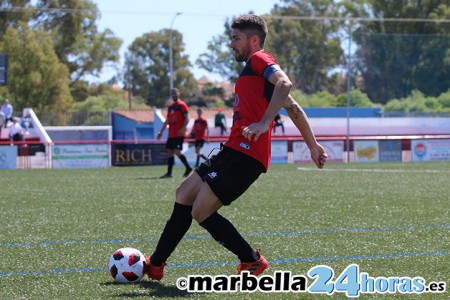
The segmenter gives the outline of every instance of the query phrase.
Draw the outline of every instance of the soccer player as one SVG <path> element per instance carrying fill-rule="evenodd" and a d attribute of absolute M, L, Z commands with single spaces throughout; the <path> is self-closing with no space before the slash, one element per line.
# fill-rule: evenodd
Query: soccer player
<path fill-rule="evenodd" d="M 168 154 L 168 164 L 167 173 L 161 176 L 160 178 L 172 178 L 172 171 L 174 163 L 174 154 L 179 158 L 186 168 L 184 175 L 184 178 L 188 176 L 192 169 L 188 163 L 186 157 L 181 152 L 185 136 L 186 128 L 189 120 L 188 117 L 188 105 L 179 98 L 180 94 L 179 90 L 174 87 L 171 91 L 171 95 L 173 102 L 168 107 L 168 112 L 167 117 L 161 129 L 157 135 L 157 139 L 160 139 L 167 126 L 169 126 L 169 132 L 166 147 Z"/>
<path fill-rule="evenodd" d="M 219 127 L 221 131 L 221 135 L 222 135 L 227 132 L 226 118 L 223 112 L 222 113 L 223 109 L 220 107 L 219 106 L 218 111 L 215 116 L 215 128 Z"/>
<path fill-rule="evenodd" d="M 206 141 L 209 139 L 209 132 L 207 120 L 204 118 L 202 118 L 202 109 L 198 107 L 197 112 L 198 117 L 194 122 L 194 124 L 192 129 L 192 133 L 195 139 L 195 151 L 197 155 L 196 163 L 195 167 L 198 167 L 201 157 L 205 160 L 208 158 L 201 153 L 201 149 Z"/>
<path fill-rule="evenodd" d="M 230 46 L 238 62 L 247 63 L 236 83 L 233 121 L 230 136 L 220 152 L 203 163 L 183 181 L 176 191 L 176 199 L 172 214 L 166 224 L 155 250 L 151 256 L 146 258 L 146 275 L 155 280 L 161 280 L 164 274 L 164 268 L 167 260 L 189 228 L 193 219 L 206 229 L 215 240 L 238 257 L 241 262 L 237 268 L 237 272 L 247 271 L 256 276 L 262 273 L 268 266 L 267 260 L 261 255 L 260 250 L 251 247 L 229 220 L 220 215 L 218 211 L 223 205 L 229 205 L 247 190 L 250 185 L 263 173 L 267 171 L 270 161 L 271 133 L 274 119 L 282 106 L 286 109 L 290 118 L 301 133 L 310 150 L 311 156 L 318 168 L 323 168 L 327 158 L 324 148 L 316 140 L 305 113 L 294 99 L 289 95 L 292 84 L 288 77 L 271 55 L 263 50 L 267 29 L 265 21 L 260 17 L 253 15 L 245 15 L 233 20 Z"/>
<path fill-rule="evenodd" d="M 277 115 L 274 120 L 273 131 L 275 134 L 276 132 L 276 127 L 280 127 L 282 128 L 282 132 L 284 136 L 285 131 L 284 124 L 283 125 L 283 120 L 281 118 L 280 114 L 277 114 Z"/>

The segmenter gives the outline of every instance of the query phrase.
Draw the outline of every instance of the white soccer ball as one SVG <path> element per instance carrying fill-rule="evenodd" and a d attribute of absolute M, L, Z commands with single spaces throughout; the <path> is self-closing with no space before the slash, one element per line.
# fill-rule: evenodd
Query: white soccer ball
<path fill-rule="evenodd" d="M 146 263 L 144 255 L 138 250 L 134 248 L 130 247 L 125 247 L 119 249 L 112 254 L 110 258 L 109 265 L 109 271 L 114 280 L 119 283 L 130 283 L 139 282 L 142 278 L 144 274 L 144 270 Z"/>

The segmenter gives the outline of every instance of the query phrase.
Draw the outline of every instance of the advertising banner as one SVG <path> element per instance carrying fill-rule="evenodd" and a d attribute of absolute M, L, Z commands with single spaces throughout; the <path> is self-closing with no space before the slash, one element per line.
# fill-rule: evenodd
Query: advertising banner
<path fill-rule="evenodd" d="M 288 162 L 288 142 L 286 141 L 272 141 L 271 144 L 271 164 L 287 164 Z"/>
<path fill-rule="evenodd" d="M 422 139 L 423 140 L 411 140 L 411 161 L 450 161 L 450 139 L 430 139 L 426 140 Z"/>
<path fill-rule="evenodd" d="M 387 162 L 402 161 L 402 141 L 400 140 L 380 140 L 379 143 L 379 161 L 383 162 Z"/>
<path fill-rule="evenodd" d="M 344 145 L 344 141 L 320 141 L 319 143 L 323 146 L 328 156 L 327 162 L 343 162 Z M 305 142 L 293 142 L 293 159 L 294 163 L 312 163 L 311 157 L 310 155 L 310 151 Z"/>
<path fill-rule="evenodd" d="M 109 148 L 108 144 L 87 144 L 79 145 L 60 144 L 52 146 L 52 165 L 54 169 L 67 168 L 107 168 L 109 165 Z"/>
<path fill-rule="evenodd" d="M 271 164 L 288 164 L 288 145 L 287 141 L 271 141 Z M 220 150 L 220 142 L 212 142 L 210 143 L 205 143 L 201 149 L 201 153 L 207 157 L 217 154 Z M 189 143 L 189 145 L 185 144 L 183 149 L 187 149 L 183 153 L 187 159 L 188 163 L 194 168 L 196 162 L 197 156 L 195 152 L 195 148 L 193 143 Z M 176 165 L 183 165 L 176 157 L 175 162 Z M 200 159 L 200 164 L 205 160 Z"/>
<path fill-rule="evenodd" d="M 148 143 L 144 144 L 124 143 L 116 144 L 112 144 L 111 157 L 111 166 L 135 166 L 158 165 L 162 165 L 167 164 L 167 152 L 165 148 L 165 144 L 152 144 Z"/>
<path fill-rule="evenodd" d="M 379 160 L 379 145 L 377 140 L 372 140 L 374 141 L 354 141 L 353 145 L 354 149 L 354 156 L 355 162 L 378 162 Z"/>
<path fill-rule="evenodd" d="M 0 146 L 0 169 L 17 169 L 17 155 L 18 151 L 17 146 L 11 146 L 7 145 L 9 146 Z"/>

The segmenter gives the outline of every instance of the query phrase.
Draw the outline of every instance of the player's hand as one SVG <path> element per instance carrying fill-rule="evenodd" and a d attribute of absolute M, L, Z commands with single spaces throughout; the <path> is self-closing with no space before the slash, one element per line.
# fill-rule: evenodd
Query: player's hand
<path fill-rule="evenodd" d="M 157 137 L 158 140 L 161 139 L 162 135 L 162 132 L 158 132 Z"/>
<path fill-rule="evenodd" d="M 317 143 L 316 144 L 313 148 L 310 149 L 312 159 L 318 168 L 321 169 L 323 168 L 327 160 L 328 156 L 326 153 L 324 147 Z"/>
<path fill-rule="evenodd" d="M 260 122 L 256 122 L 258 123 L 253 123 L 247 126 L 242 126 L 242 134 L 244 137 L 250 141 L 252 141 L 252 137 L 254 136 L 254 141 L 256 142 L 261 134 L 262 134 L 268 131 L 269 127 L 269 126 L 264 123 Z"/>

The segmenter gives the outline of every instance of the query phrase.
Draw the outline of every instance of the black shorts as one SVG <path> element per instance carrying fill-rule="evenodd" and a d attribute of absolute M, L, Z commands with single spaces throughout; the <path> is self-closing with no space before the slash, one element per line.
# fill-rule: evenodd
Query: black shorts
<path fill-rule="evenodd" d="M 182 150 L 183 145 L 184 141 L 184 137 L 176 137 L 174 138 L 168 138 L 166 142 L 165 148 L 167 149 L 176 150 L 174 149 Z"/>
<path fill-rule="evenodd" d="M 197 174 L 201 177 L 203 181 L 207 183 L 215 194 L 224 205 L 229 205 L 246 191 L 251 185 L 265 170 L 263 165 L 255 159 L 238 151 L 225 147 L 217 154 L 213 156 L 199 166 L 196 170 Z"/>
<path fill-rule="evenodd" d="M 195 147 L 200 147 L 200 148 L 204 146 L 205 140 L 201 139 L 197 140 L 195 140 L 195 144 L 194 142 Z"/>

